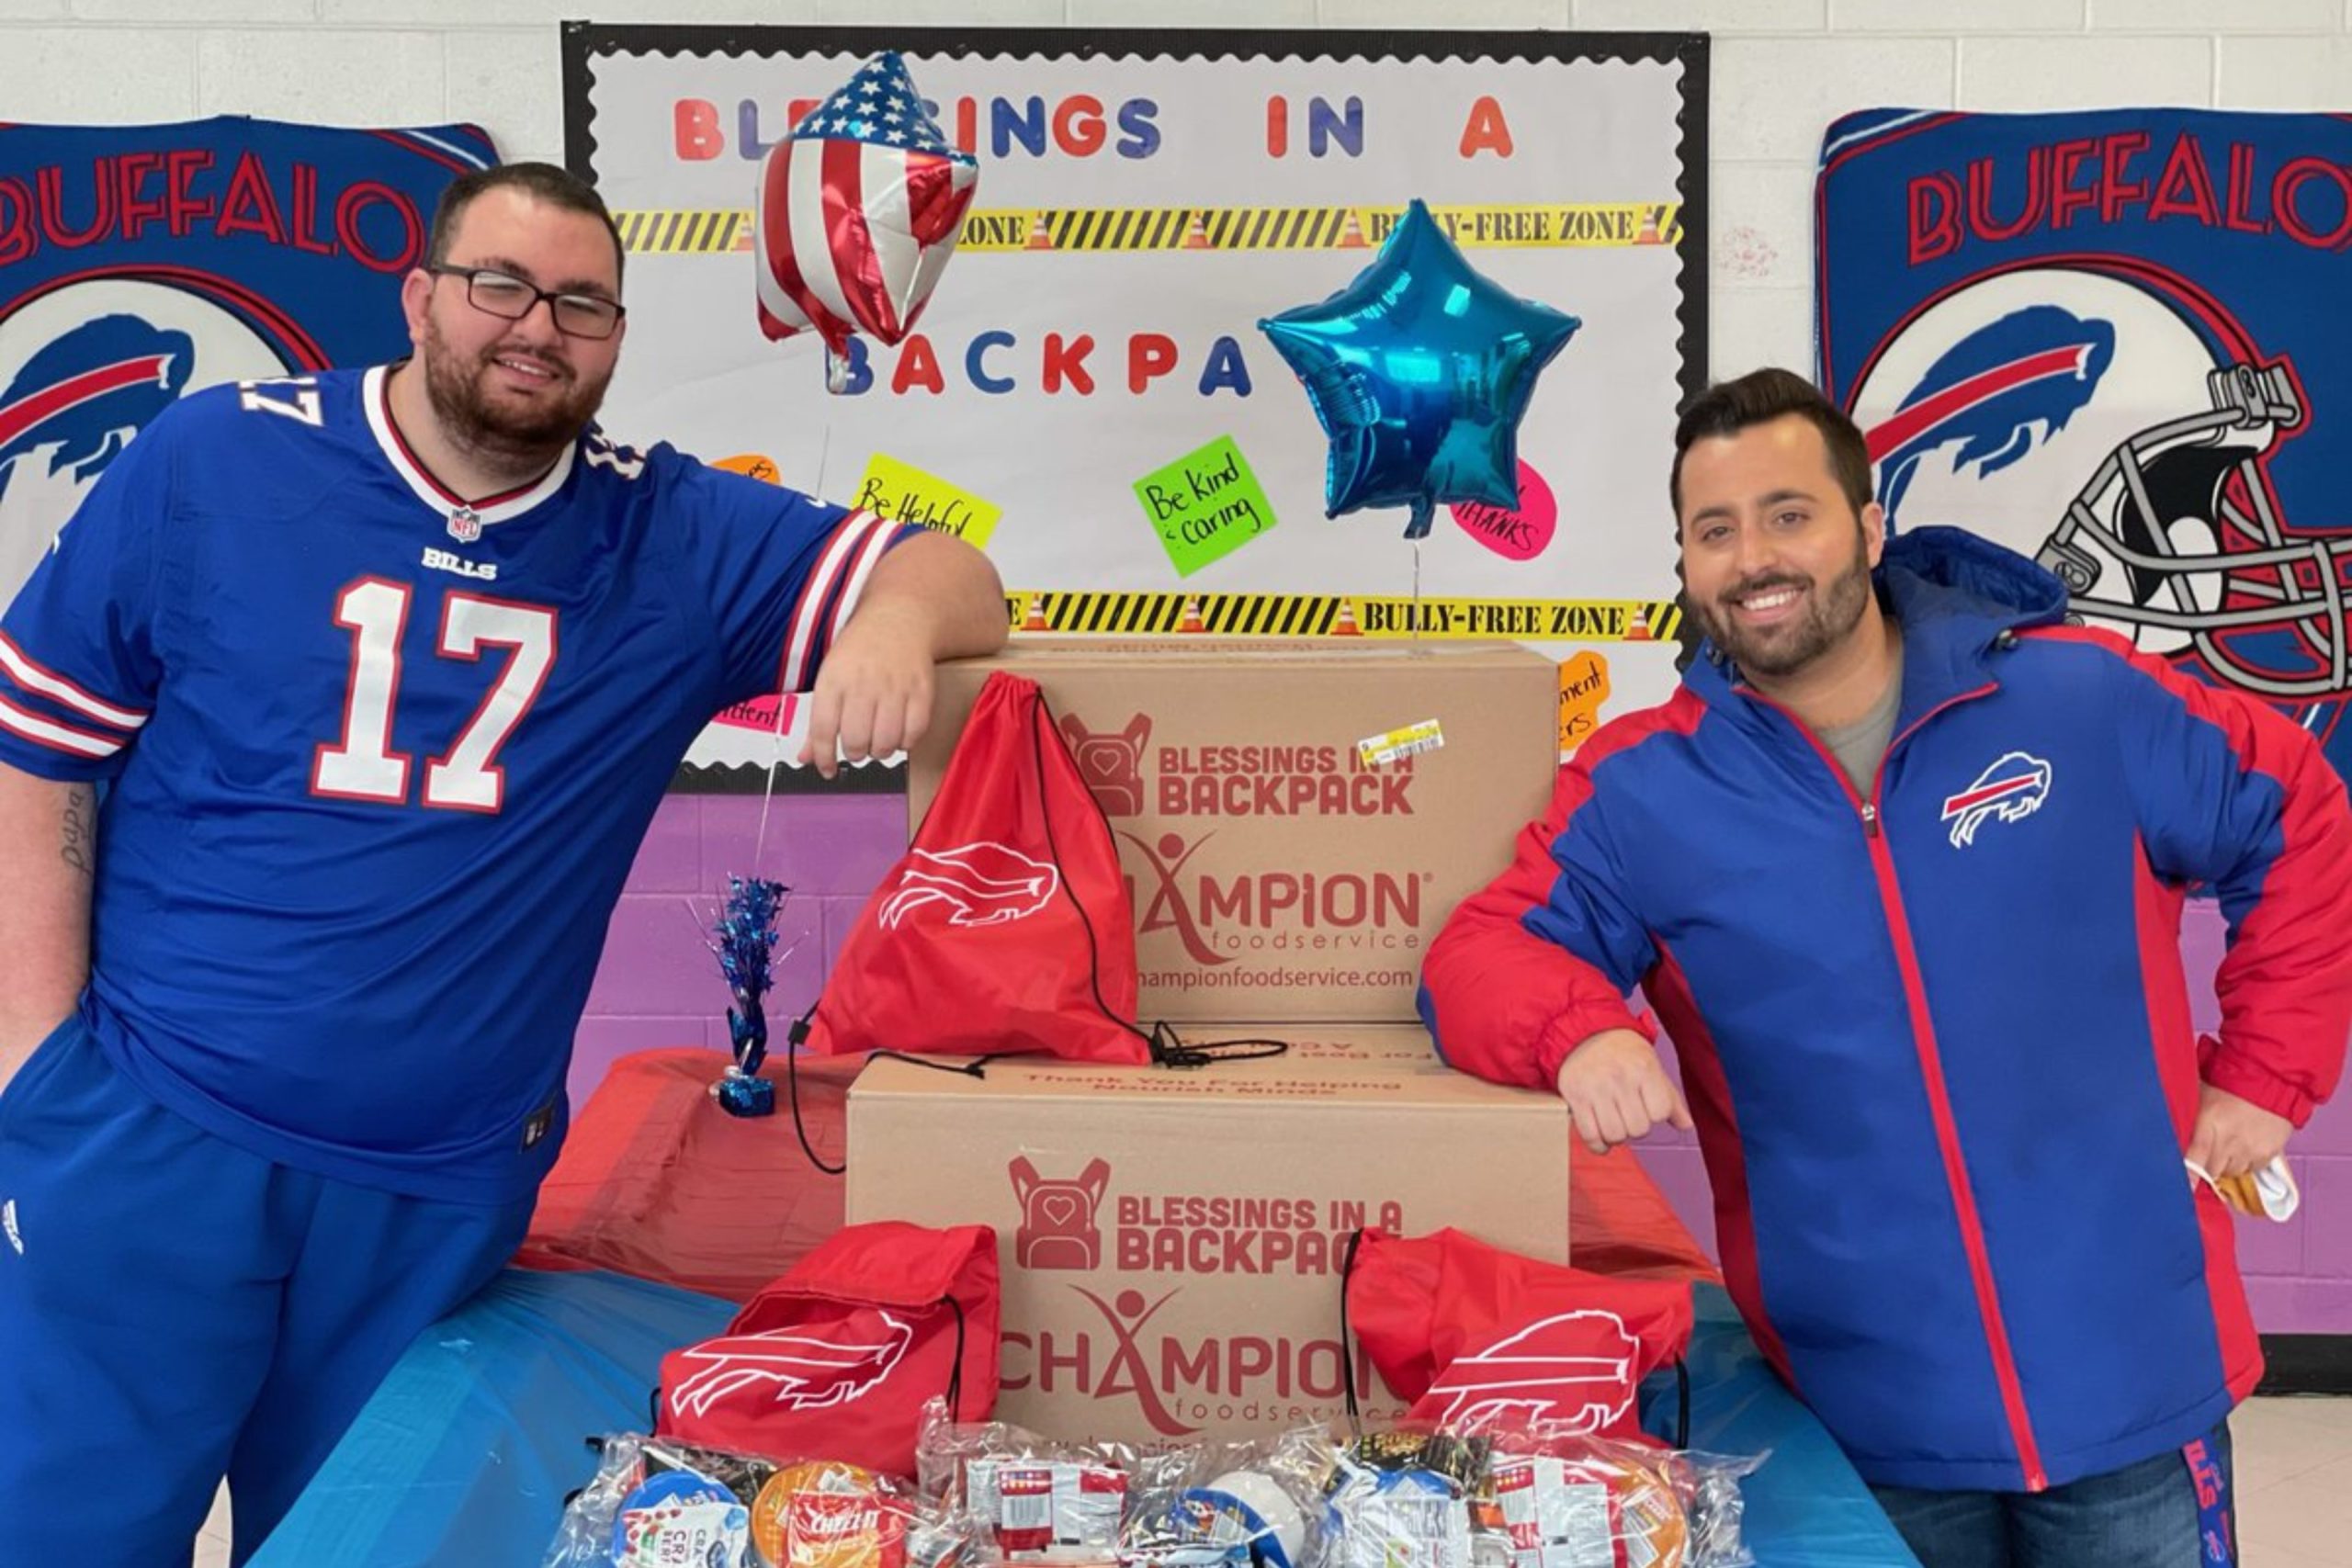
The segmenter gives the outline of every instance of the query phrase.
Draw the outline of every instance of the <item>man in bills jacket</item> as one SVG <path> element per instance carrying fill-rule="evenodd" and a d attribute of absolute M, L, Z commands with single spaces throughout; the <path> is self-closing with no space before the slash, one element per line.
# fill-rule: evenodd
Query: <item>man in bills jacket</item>
<path fill-rule="evenodd" d="M 1695 1121 L 1713 1190 L 1725 1280 L 1763 1352 L 1839 1440 L 1926 1564 L 2160 1568 L 2229 1560 L 2227 1414 L 2260 1377 L 2261 1354 L 2233 1261 L 2231 1211 L 2184 1163 L 2222 1179 L 2266 1165 L 2336 1083 L 2352 1020 L 2352 823 L 2343 785 L 2302 729 L 2250 697 L 2199 682 L 2104 632 L 2066 626 L 2062 585 L 2031 562 L 1955 528 L 1920 528 L 1886 540 L 1862 435 L 1800 377 L 1770 369 L 1710 389 L 1681 418 L 1673 485 L 1688 603 L 1709 639 L 1668 703 L 1618 719 L 1584 743 L 1509 870 L 1457 910 L 1428 954 L 1421 1008 L 1447 1060 L 1483 1077 L 1561 1089 L 1579 1136 L 1597 1148 Z M 2194 1036 L 2177 939 L 2181 903 L 2193 887 L 2217 896 L 2229 928 L 2218 1043 Z M 1623 997 L 1640 986 L 1679 1053 L 1687 1107 Z"/>

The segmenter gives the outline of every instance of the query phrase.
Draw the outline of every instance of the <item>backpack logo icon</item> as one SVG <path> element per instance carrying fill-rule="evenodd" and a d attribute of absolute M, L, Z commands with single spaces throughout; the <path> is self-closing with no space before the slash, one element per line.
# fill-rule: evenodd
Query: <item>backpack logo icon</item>
<path fill-rule="evenodd" d="M 910 1325 L 878 1308 L 873 1314 L 881 1325 L 879 1336 L 865 1343 L 814 1337 L 786 1328 L 720 1337 L 682 1353 L 685 1360 L 706 1363 L 673 1388 L 668 1399 L 673 1415 L 703 1416 L 714 1406 L 756 1390 L 773 1387 L 772 1403 L 793 1412 L 825 1409 L 854 1402 L 884 1382 L 899 1364 L 914 1337 Z"/>
<path fill-rule="evenodd" d="M 1060 887 L 1060 874 L 1056 867 L 994 842 L 978 842 L 942 852 L 912 849 L 897 887 L 878 910 L 877 920 L 884 929 L 896 929 L 916 912 L 934 907 L 947 910 L 947 924 L 963 927 L 1003 924 L 1028 918 L 1043 909 Z"/>
<path fill-rule="evenodd" d="M 1107 817 L 1133 817 L 1145 813 L 1147 789 L 1142 772 L 1143 749 L 1152 729 L 1149 716 L 1137 712 L 1120 731 L 1093 732 L 1072 715 L 1062 715 L 1057 720 L 1084 781 Z"/>
<path fill-rule="evenodd" d="M 1090 1271 L 1099 1268 L 1102 1251 L 1098 1214 L 1111 1172 L 1107 1161 L 1098 1157 L 1091 1160 L 1076 1179 L 1045 1179 L 1026 1156 L 1016 1156 L 1008 1168 L 1022 1212 L 1022 1221 L 1016 1235 L 1016 1262 L 1023 1269 Z"/>

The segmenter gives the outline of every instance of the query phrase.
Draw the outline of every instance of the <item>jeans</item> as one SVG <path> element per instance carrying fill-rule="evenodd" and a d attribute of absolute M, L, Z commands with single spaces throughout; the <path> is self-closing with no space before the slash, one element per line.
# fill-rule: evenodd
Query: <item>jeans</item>
<path fill-rule="evenodd" d="M 1898 1487 L 1871 1488 L 1924 1568 L 2199 1568 L 2237 1562 L 2232 1510 L 2230 1438 L 2225 1421 L 2204 1439 L 2220 1487 L 2220 1556 L 2208 1556 L 2197 1481 L 2182 1451 L 2167 1452 L 2104 1474 L 2087 1477 L 2038 1494 L 1927 1491 Z"/>

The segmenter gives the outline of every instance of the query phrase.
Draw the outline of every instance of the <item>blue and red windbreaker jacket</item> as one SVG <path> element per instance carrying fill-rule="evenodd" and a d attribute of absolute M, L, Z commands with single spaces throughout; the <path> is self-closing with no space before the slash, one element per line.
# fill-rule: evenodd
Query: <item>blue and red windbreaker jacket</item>
<path fill-rule="evenodd" d="M 1903 691 L 1894 742 L 1867 796 L 1801 723 L 1746 685 L 1708 649 L 1668 703 L 1611 722 L 1581 747 L 1508 871 L 1458 908 L 1426 956 L 1421 1010 L 1449 1063 L 1495 1081 L 1550 1088 L 1564 1056 L 1600 1030 L 1639 1026 L 1623 998 L 1639 985 L 1675 1042 L 1710 1176 L 1725 1279 L 1763 1351 L 1873 1482 L 1927 1488 L 2039 1490 L 2175 1450 L 2209 1430 L 2259 1379 L 2262 1358 L 2234 1264 L 2230 1211 L 2183 1171 L 2202 1078 L 2301 1124 L 2336 1082 L 2352 1021 L 2352 822 L 2343 785 L 2303 729 L 2257 701 L 2192 680 L 2105 633 L 2064 626 L 2060 584 L 2027 560 L 1957 529 L 1917 529 L 1889 543 L 1878 581 L 1905 637 Z M 2217 896 L 2228 926 L 2220 1043 L 2199 1056 L 2177 938 L 2182 901 L 2193 886 Z"/>

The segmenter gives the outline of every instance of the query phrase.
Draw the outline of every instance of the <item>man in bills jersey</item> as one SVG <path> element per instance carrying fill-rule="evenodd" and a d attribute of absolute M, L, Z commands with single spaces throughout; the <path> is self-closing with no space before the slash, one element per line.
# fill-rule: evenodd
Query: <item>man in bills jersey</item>
<path fill-rule="evenodd" d="M 11 1562 L 124 1564 L 184 1559 L 223 1474 L 232 1488 L 238 1562 L 269 1532 L 394 1358 L 420 1329 L 488 1280 L 514 1249 L 564 1130 L 566 1058 L 616 895 L 678 758 L 713 711 L 779 688 L 814 693 L 808 758 L 822 770 L 910 742 L 927 722 L 934 659 L 990 650 L 1005 635 L 1000 583 L 976 550 L 697 464 L 665 446 L 634 452 L 592 424 L 625 333 L 618 236 L 594 190 L 548 165 L 514 165 L 459 178 L 436 212 L 428 257 L 402 290 L 415 356 L 395 366 L 225 386 L 175 403 L 111 465 L 0 623 L 0 1506 Z"/>

